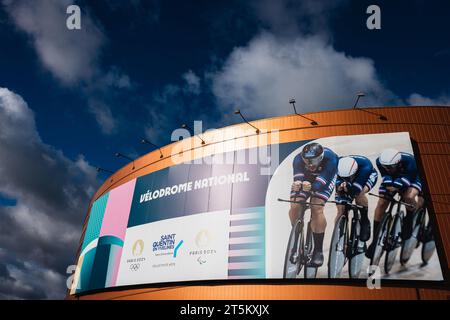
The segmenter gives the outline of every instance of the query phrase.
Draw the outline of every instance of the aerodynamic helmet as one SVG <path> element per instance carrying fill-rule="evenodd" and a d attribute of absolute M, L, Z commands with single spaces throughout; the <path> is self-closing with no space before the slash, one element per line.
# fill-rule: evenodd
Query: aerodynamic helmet
<path fill-rule="evenodd" d="M 306 145 L 303 149 L 301 153 L 301 156 L 303 160 L 307 167 L 315 167 L 319 166 L 319 165 L 323 159 L 324 155 L 324 150 L 322 146 L 320 144 L 316 143 L 311 143 Z"/>
<path fill-rule="evenodd" d="M 357 172 L 358 168 L 358 164 L 354 158 L 350 157 L 344 157 L 339 160 L 338 167 L 338 175 L 343 178 L 347 178 L 352 176 Z"/>
<path fill-rule="evenodd" d="M 382 151 L 379 158 L 379 161 L 382 166 L 387 169 L 394 169 L 397 167 L 401 160 L 401 154 L 398 150 L 391 148 L 389 148 Z"/>

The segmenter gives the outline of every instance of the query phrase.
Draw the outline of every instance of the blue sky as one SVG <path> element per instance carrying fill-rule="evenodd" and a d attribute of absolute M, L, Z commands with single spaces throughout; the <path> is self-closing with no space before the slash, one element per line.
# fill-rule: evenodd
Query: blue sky
<path fill-rule="evenodd" d="M 235 108 L 241 108 L 250 119 L 291 113 L 289 98 L 295 97 L 302 112 L 352 107 L 355 92 L 362 90 L 368 94 L 361 105 L 450 105 L 450 35 L 448 28 L 450 5 L 449 1 L 352 1 L 348 0 L 262 1 L 160 1 L 154 0 L 112 1 L 0 0 L 0 171 L 0 214 L 4 233 L 0 238 L 0 276 L 8 286 L 0 286 L 0 298 L 38 297 L 49 298 L 61 297 L 64 293 L 65 267 L 72 262 L 89 199 L 106 176 L 95 171 L 95 165 L 114 171 L 125 164 L 113 155 L 118 151 L 137 157 L 152 149 L 138 142 L 144 137 L 159 145 L 170 143 L 171 132 L 185 122 L 204 121 L 204 129 L 232 124 L 241 120 L 231 114 Z M 82 8 L 82 31 L 70 31 L 65 28 L 65 8 L 74 2 Z M 365 25 L 368 16 L 365 12 L 369 4 L 378 4 L 381 9 L 381 30 L 368 30 Z M 66 230 L 67 236 L 57 240 L 51 230 Z M 33 240 L 40 248 L 29 249 L 24 244 Z M 33 218 L 42 221 L 34 226 L 24 220 Z M 28 178 L 18 172 L 25 166 Z M 38 280 L 48 277 L 47 287 Z M 55 294 L 45 294 L 50 288 Z"/>

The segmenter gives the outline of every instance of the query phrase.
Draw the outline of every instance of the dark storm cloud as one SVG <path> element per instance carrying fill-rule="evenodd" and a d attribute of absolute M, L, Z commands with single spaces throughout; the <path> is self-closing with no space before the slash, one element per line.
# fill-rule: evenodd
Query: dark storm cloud
<path fill-rule="evenodd" d="M 31 298 L 27 292 L 32 291 L 34 298 L 63 297 L 65 289 L 66 267 L 73 263 L 82 225 L 90 198 L 98 184 L 95 170 L 80 156 L 74 161 L 65 157 L 63 153 L 44 143 L 37 132 L 33 113 L 21 97 L 5 88 L 0 88 L 0 192 L 18 201 L 15 206 L 0 206 L 0 261 L 9 271 L 7 281 L 0 286 L 0 291 L 6 297 Z M 48 290 L 54 294 L 50 296 L 42 294 Z M 41 282 L 44 277 L 47 281 Z"/>
<path fill-rule="evenodd" d="M 8 269 L 6 265 L 1 263 L 0 264 L 0 279 L 3 281 L 15 281 L 15 279 L 11 277 Z"/>
<path fill-rule="evenodd" d="M 37 275 L 35 270 L 27 270 L 26 268 L 16 269 L 13 263 L 9 268 L 6 264 L 0 263 L 0 299 L 41 299 L 55 296 L 50 290 L 57 289 L 56 292 L 60 291 L 56 288 L 52 288 L 49 284 L 42 281 L 39 283 L 35 281 L 35 285 L 30 285 L 34 281 L 26 281 L 29 283 L 22 281 L 27 277 L 38 277 L 43 280 L 47 276 L 41 272 Z M 26 272 L 28 276 L 24 277 L 18 277 L 19 279 L 14 278 L 9 270 L 10 267 L 15 274 Z M 48 280 L 48 278 L 44 280 Z"/>

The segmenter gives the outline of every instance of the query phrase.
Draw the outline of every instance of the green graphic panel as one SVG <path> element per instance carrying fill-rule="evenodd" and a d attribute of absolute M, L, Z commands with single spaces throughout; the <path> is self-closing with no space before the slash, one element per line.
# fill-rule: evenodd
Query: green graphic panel
<path fill-rule="evenodd" d="M 107 202 L 110 193 L 107 193 L 94 202 L 91 209 L 88 225 L 86 230 L 82 247 L 82 250 L 92 241 L 99 237 L 100 232 L 105 211 Z"/>

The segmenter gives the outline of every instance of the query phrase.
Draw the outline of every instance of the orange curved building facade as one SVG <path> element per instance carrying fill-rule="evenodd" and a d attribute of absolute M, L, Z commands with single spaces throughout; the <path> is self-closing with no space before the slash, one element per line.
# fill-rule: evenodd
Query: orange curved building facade
<path fill-rule="evenodd" d="M 85 294 L 68 295 L 68 298 L 85 299 L 250 299 L 448 299 L 450 295 L 449 287 L 450 239 L 450 107 L 386 107 L 382 108 L 339 110 L 310 113 L 305 116 L 316 121 L 318 125 L 311 125 L 310 121 L 297 115 L 292 115 L 254 121 L 250 122 L 261 131 L 259 135 L 245 123 L 227 127 L 202 134 L 205 144 L 196 136 L 173 143 L 162 148 L 163 157 L 158 150 L 149 153 L 122 168 L 109 177 L 94 195 L 90 206 L 104 194 L 139 177 L 173 166 L 175 156 L 178 163 L 222 152 L 258 147 L 265 143 L 270 144 L 276 129 L 278 144 L 337 136 L 401 132 L 408 132 L 412 140 L 417 162 L 426 185 L 424 193 L 430 204 L 431 218 L 436 227 L 436 244 L 444 281 L 436 282 L 404 281 L 390 281 L 379 290 L 369 290 L 364 282 L 346 281 L 338 282 L 325 279 L 318 279 L 313 283 L 306 281 L 261 280 L 257 281 L 209 281 L 185 282 L 160 285 L 155 284 L 101 290 Z M 80 254 L 89 216 L 85 220 L 78 254 Z M 251 139 L 254 137 L 266 136 L 268 139 Z"/>

